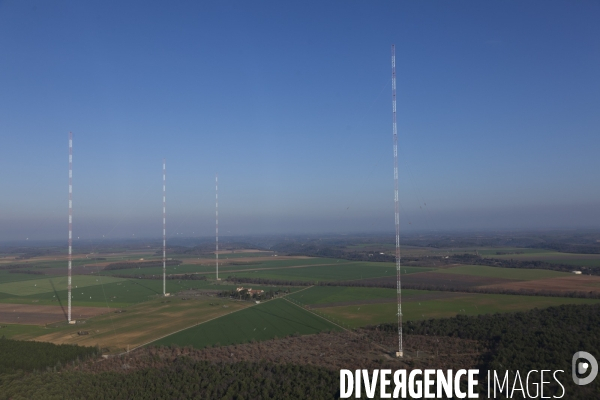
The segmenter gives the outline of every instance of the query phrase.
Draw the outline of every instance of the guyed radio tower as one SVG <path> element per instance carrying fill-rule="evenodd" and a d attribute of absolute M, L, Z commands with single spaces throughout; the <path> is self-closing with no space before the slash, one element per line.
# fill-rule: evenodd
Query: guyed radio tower
<path fill-rule="evenodd" d="M 219 264 L 218 253 L 219 249 L 218 242 L 218 174 L 217 172 L 215 180 L 216 188 L 216 224 L 216 250 L 215 254 L 216 258 L 216 278 L 217 282 L 219 280 L 218 271 Z"/>
<path fill-rule="evenodd" d="M 163 296 L 167 296 L 166 289 L 166 161 L 163 157 Z"/>
<path fill-rule="evenodd" d="M 400 231 L 399 226 L 399 205 L 398 182 L 398 155 L 397 146 L 398 140 L 397 133 L 396 110 L 396 83 L 395 60 L 395 47 L 393 44 L 391 49 L 392 53 L 391 59 L 392 63 L 392 94 L 393 128 L 393 143 L 394 165 L 394 181 L 395 189 L 394 193 L 395 213 L 396 248 L 395 259 L 396 257 L 397 282 L 397 302 L 398 308 L 397 312 L 398 328 L 398 350 L 396 353 L 396 357 L 403 357 L 402 330 L 401 292 L 401 280 L 400 247 L 399 235 Z"/>
<path fill-rule="evenodd" d="M 68 202 L 69 206 L 68 229 L 69 230 L 68 235 L 68 323 L 73 324 L 76 322 L 72 320 L 72 308 L 71 310 L 72 302 L 72 147 L 73 137 L 72 132 L 69 132 L 69 192 L 68 196 L 69 196 Z"/>

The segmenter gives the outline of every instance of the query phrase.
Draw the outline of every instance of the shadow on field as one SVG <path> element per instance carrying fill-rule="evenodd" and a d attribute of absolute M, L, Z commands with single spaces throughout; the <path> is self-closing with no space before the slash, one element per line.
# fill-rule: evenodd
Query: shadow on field
<path fill-rule="evenodd" d="M 57 299 L 64 315 L 66 320 L 68 321 L 68 316 L 65 310 L 61 300 L 59 296 L 51 279 L 49 279 L 50 284 Z"/>

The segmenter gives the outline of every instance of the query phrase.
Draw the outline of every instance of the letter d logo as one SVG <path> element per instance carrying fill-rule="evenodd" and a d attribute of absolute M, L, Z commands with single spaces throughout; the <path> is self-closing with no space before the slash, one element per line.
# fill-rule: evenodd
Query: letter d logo
<path fill-rule="evenodd" d="M 572 362 L 572 377 L 575 384 L 580 385 L 586 385 L 592 382 L 596 377 L 598 373 L 598 365 L 597 361 L 589 352 L 579 351 L 573 355 Z M 589 375 L 585 378 L 578 378 L 577 373 L 581 375 L 586 373 L 591 365 L 591 371 Z M 588 361 L 576 363 L 580 357 Z"/>

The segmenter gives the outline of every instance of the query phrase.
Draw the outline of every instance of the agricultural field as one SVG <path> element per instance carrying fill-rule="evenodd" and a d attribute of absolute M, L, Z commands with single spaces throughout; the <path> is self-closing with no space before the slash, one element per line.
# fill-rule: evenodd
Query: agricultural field
<path fill-rule="evenodd" d="M 163 258 L 159 258 L 153 254 L 143 253 L 137 253 L 133 255 L 101 255 L 95 254 L 91 256 L 79 255 L 73 255 L 72 264 L 73 267 L 86 265 L 93 266 L 101 266 L 109 263 L 129 261 L 138 261 L 141 259 L 147 260 L 154 259 L 158 260 Z M 66 268 L 68 259 L 66 253 L 65 255 L 61 255 L 37 257 L 24 260 L 6 260 L 0 261 L 0 266 L 4 264 L 20 264 L 28 267 L 51 268 Z"/>
<path fill-rule="evenodd" d="M 403 321 L 414 321 L 433 318 L 453 317 L 458 314 L 469 315 L 489 314 L 519 311 L 565 304 L 587 304 L 600 303 L 600 300 L 552 297 L 484 294 L 438 292 L 422 291 L 430 294 L 431 298 L 405 298 L 402 304 Z M 378 324 L 388 322 L 393 324 L 396 320 L 397 305 L 393 303 L 384 303 L 382 304 L 366 304 L 319 308 L 318 311 L 335 321 L 352 328 Z"/>
<path fill-rule="evenodd" d="M 332 303 L 349 302 L 368 302 L 374 300 L 379 300 L 396 301 L 396 290 L 383 288 L 361 288 L 337 286 L 314 286 L 307 289 L 289 295 L 288 298 L 304 305 L 319 305 Z"/>
<path fill-rule="evenodd" d="M 359 305 L 390 303 L 396 304 L 397 300 L 397 294 L 396 289 L 361 287 L 346 287 L 315 286 L 293 293 L 287 296 L 288 299 L 300 305 L 309 309 L 316 309 L 352 305 Z M 406 289 L 402 289 L 402 296 L 403 302 L 438 300 L 457 297 L 464 295 L 460 293 Z"/>
<path fill-rule="evenodd" d="M 600 254 L 589 254 L 567 253 L 563 253 L 552 251 L 541 250 L 538 252 L 525 252 L 522 254 L 514 254 L 492 255 L 486 257 L 502 259 L 512 259 L 522 261 L 542 261 L 557 264 L 563 264 L 579 266 L 594 267 L 600 267 Z"/>
<path fill-rule="evenodd" d="M 176 344 L 180 346 L 192 346 L 198 348 L 214 345 L 227 345 L 252 341 L 259 341 L 296 334 L 312 334 L 324 331 L 336 331 L 341 329 L 337 326 L 283 299 L 274 299 L 225 316 L 220 318 L 171 335 L 152 343 L 154 345 L 167 345 Z"/>
<path fill-rule="evenodd" d="M 18 281 L 4 283 L 0 283 L 0 293 L 4 293 L 17 296 L 24 296 L 40 294 L 52 292 L 59 288 L 67 288 L 67 277 L 46 277 L 40 278 L 40 275 L 32 275 L 38 279 L 33 279 Z M 73 278 L 73 288 L 85 288 L 91 286 L 114 283 L 123 281 L 123 279 L 110 277 L 77 276 Z"/>
<path fill-rule="evenodd" d="M 483 286 L 501 283 L 511 283 L 516 281 L 512 279 L 498 278 L 464 274 L 442 273 L 440 269 L 439 271 L 414 274 L 402 277 L 402 284 L 408 287 L 416 287 L 439 288 L 454 289 L 458 290 Z M 393 286 L 395 281 L 388 282 Z"/>
<path fill-rule="evenodd" d="M 0 338 L 3 337 L 10 339 L 17 338 L 27 339 L 31 339 L 42 335 L 46 333 L 45 327 L 39 325 L 17 324 L 6 324 L 2 323 L 4 324 L 0 324 Z"/>
<path fill-rule="evenodd" d="M 505 268 L 476 265 L 463 265 L 449 268 L 441 268 L 435 271 L 405 276 L 402 280 L 403 284 L 409 287 L 420 289 L 453 290 L 469 289 L 510 290 L 514 291 L 523 290 L 534 292 L 542 290 L 560 292 L 573 292 L 600 291 L 595 285 L 599 277 L 591 276 L 575 276 L 570 273 L 540 269 L 510 268 Z"/>
<path fill-rule="evenodd" d="M 157 267 L 135 268 L 108 270 L 100 270 L 98 274 L 108 276 L 131 275 L 145 275 L 149 276 L 154 275 L 162 277 L 163 271 L 162 266 L 155 266 Z M 196 273 L 205 274 L 215 274 L 215 266 L 188 264 L 182 264 L 175 266 L 167 266 L 165 269 L 167 275 L 176 274 L 192 274 Z M 219 270 L 221 271 L 224 267 L 220 266 Z"/>
<path fill-rule="evenodd" d="M 177 297 L 156 299 L 131 306 L 119 312 L 112 311 L 108 313 L 86 320 L 84 324 L 69 325 L 64 322 L 47 326 L 38 330 L 27 330 L 20 334 L 11 335 L 16 339 L 32 339 L 60 344 L 64 343 L 91 346 L 97 345 L 104 349 L 104 353 L 126 352 L 128 345 L 130 349 L 152 341 L 176 331 L 213 319 L 250 306 L 252 303 L 226 300 L 213 297 L 200 296 L 186 300 Z M 77 331 L 86 331 L 86 335 L 78 335 Z"/>
<path fill-rule="evenodd" d="M 578 275 L 568 274 L 568 276 L 530 281 L 525 281 L 513 282 L 509 284 L 501 283 L 487 286 L 486 288 L 493 289 L 504 289 L 508 288 L 514 290 L 544 290 L 567 294 L 571 292 L 586 292 L 600 294 L 600 276 Z"/>
<path fill-rule="evenodd" d="M 272 270 L 259 270 L 239 273 L 235 273 L 234 276 L 238 277 L 259 278 L 277 280 L 320 281 L 345 281 L 396 276 L 396 270 L 393 263 L 344 262 L 340 261 L 339 263 L 323 266 L 315 266 L 299 268 L 292 268 Z M 434 270 L 432 268 L 412 267 L 402 267 L 402 273 L 407 274 Z"/>
<path fill-rule="evenodd" d="M 72 293 L 73 297 L 72 304 L 75 306 L 104 307 L 119 308 L 146 301 L 162 293 L 162 282 L 157 280 L 128 280 L 116 278 L 110 278 L 117 281 L 109 283 L 103 283 L 100 279 L 96 285 L 83 287 L 73 284 L 73 288 Z M 66 285 L 61 285 L 60 290 L 31 294 L 24 296 L 11 295 L 11 297 L 0 299 L 1 303 L 9 303 L 28 304 L 35 303 L 38 305 L 51 305 L 55 306 L 60 305 L 66 306 L 67 302 L 67 294 Z M 174 281 L 167 281 L 167 291 L 175 291 L 182 288 Z M 81 276 L 73 277 L 74 283 Z M 102 281 L 108 277 L 101 277 Z M 56 285 L 56 289 L 60 288 Z"/>
<path fill-rule="evenodd" d="M 7 271 L 0 271 L 0 284 L 4 284 L 14 282 L 39 279 L 40 275 L 29 274 L 23 273 L 11 273 Z"/>
<path fill-rule="evenodd" d="M 220 265 L 219 270 L 220 277 L 225 278 L 229 276 L 269 279 L 273 280 L 326 281 L 363 279 L 395 275 L 395 264 L 389 263 L 361 262 L 322 258 L 308 258 L 304 257 L 296 259 L 274 260 L 257 262 L 237 263 Z M 167 274 L 183 274 L 196 273 L 210 276 L 214 274 L 214 265 L 205 265 L 183 264 L 175 267 L 167 267 Z M 101 271 L 101 274 L 117 276 L 130 275 L 162 275 L 162 267 L 153 267 L 149 268 L 137 268 Z M 403 273 L 407 274 L 434 270 L 432 268 L 410 267 L 403 267 Z"/>
<path fill-rule="evenodd" d="M 455 267 L 441 269 L 437 271 L 438 273 L 477 276 L 487 278 L 495 278 L 519 280 L 532 280 L 570 276 L 571 274 L 564 272 L 538 269 L 508 268 L 504 268 L 476 265 L 464 265 Z"/>
<path fill-rule="evenodd" d="M 220 249 L 219 254 L 219 260 L 225 259 L 231 259 L 247 257 L 273 257 L 273 251 L 259 251 L 239 250 L 231 251 L 225 250 L 221 251 Z M 203 255 L 203 258 L 209 258 L 215 259 L 215 256 Z M 179 258 L 181 255 L 175 253 L 173 256 Z"/>
<path fill-rule="evenodd" d="M 477 248 L 478 254 L 484 257 L 498 258 L 513 257 L 517 257 L 530 256 L 530 257 L 542 255 L 552 254 L 556 253 L 554 251 L 550 250 L 535 248 L 507 247 L 503 247 L 499 248 L 496 247 L 492 248 Z M 465 252 L 473 252 L 473 249 L 465 249 L 464 253 Z"/>
<path fill-rule="evenodd" d="M 239 260 L 227 261 L 220 258 L 219 273 L 222 274 L 252 270 L 259 270 L 289 268 L 299 268 L 318 265 L 334 265 L 340 262 L 340 260 L 324 258 L 314 258 L 300 257 L 277 259 L 270 257 L 266 260 L 252 260 L 243 262 Z M 205 260 L 200 259 L 200 263 L 194 262 L 197 260 L 187 259 L 182 259 L 184 263 L 177 266 L 167 266 L 166 270 L 168 274 L 200 273 L 201 274 L 215 274 L 215 266 L 214 261 L 207 264 Z M 106 275 L 140 274 L 151 275 L 162 275 L 162 266 L 157 267 L 121 269 L 119 270 L 110 270 L 102 271 L 101 274 Z"/>
<path fill-rule="evenodd" d="M 115 353 L 147 343 L 191 345 L 197 347 L 259 341 L 296 334 L 301 335 L 340 329 L 335 323 L 348 328 L 396 321 L 396 271 L 394 262 L 366 262 L 302 256 L 273 257 L 271 253 L 261 252 L 220 253 L 220 276 L 224 281 L 214 281 L 214 260 L 211 256 L 171 255 L 184 263 L 167 267 L 167 275 L 198 274 L 207 276 L 207 280 L 168 279 L 166 291 L 172 294 L 193 292 L 192 300 L 182 300 L 183 294 L 162 298 L 162 280 L 120 278 L 114 275 L 162 275 L 162 266 L 101 271 L 107 264 L 129 260 L 158 261 L 154 253 L 146 251 L 75 258 L 73 272 L 73 316 L 86 323 L 70 326 L 64 323 L 67 296 L 65 270 L 65 255 L 9 261 L 45 275 L 0 271 L 0 336 L 91 345 L 99 344 L 106 352 Z M 460 313 L 470 315 L 513 311 L 562 304 L 581 304 L 599 301 L 588 299 L 473 293 L 459 292 L 474 289 L 512 290 L 544 288 L 558 292 L 580 290 L 600 292 L 600 277 L 576 276 L 567 273 L 538 269 L 503 268 L 473 265 L 458 265 L 439 268 L 419 267 L 402 267 L 402 283 L 414 289 L 402 289 L 404 320 L 414 320 L 452 316 Z M 276 291 L 283 287 L 249 284 L 233 284 L 225 279 L 229 276 L 291 282 L 319 282 L 374 287 L 334 286 L 314 286 L 304 289 L 286 286 L 287 299 L 275 299 L 258 304 L 214 297 L 217 292 L 234 289 L 239 286 Z M 493 257 L 556 257 L 557 253 L 538 249 L 478 248 L 478 254 Z M 410 247 L 402 254 L 415 256 L 474 253 L 474 249 L 439 249 Z M 454 291 L 420 290 L 419 285 L 440 285 L 440 289 Z M 522 254 L 495 255 L 496 252 L 522 252 Z M 77 335 L 76 331 L 88 331 L 87 335 Z"/>
<path fill-rule="evenodd" d="M 90 307 L 99 307 L 120 308 L 150 300 L 162 295 L 162 280 L 146 279 L 124 279 L 108 277 L 101 277 L 95 285 L 82 287 L 75 285 L 76 280 L 84 276 L 77 276 L 73 278 L 72 301 L 73 306 Z M 66 284 L 61 286 L 62 290 L 50 291 L 22 296 L 0 293 L 0 303 L 32 304 L 41 305 L 66 306 L 67 296 Z M 175 293 L 185 290 L 193 289 L 216 292 L 235 289 L 238 285 L 202 280 L 166 280 L 166 293 Z M 254 289 L 271 290 L 277 290 L 277 287 L 255 285 L 251 285 Z M 286 290 L 295 291 L 296 287 L 286 287 Z M 106 283 L 107 278 L 114 281 L 110 283 Z M 96 277 L 92 277 L 95 281 Z"/>

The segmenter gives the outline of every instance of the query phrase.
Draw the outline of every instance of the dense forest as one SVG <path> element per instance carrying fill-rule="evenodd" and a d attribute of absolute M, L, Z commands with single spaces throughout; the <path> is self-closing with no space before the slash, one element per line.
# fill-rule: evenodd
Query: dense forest
<path fill-rule="evenodd" d="M 35 370 L 39 371 L 60 366 L 75 360 L 83 361 L 91 357 L 99 355 L 99 349 L 92 347 L 85 347 L 73 345 L 56 345 L 51 343 L 28 341 L 21 341 L 3 338 L 0 338 L 0 374 L 22 371 L 30 372 Z"/>
<path fill-rule="evenodd" d="M 315 399 L 334 399 L 339 388 L 338 372 L 323 368 L 304 365 L 279 365 L 258 362 L 214 363 L 203 361 L 193 361 L 182 357 L 166 368 L 137 370 L 132 372 L 112 372 L 106 372 L 97 374 L 71 371 L 56 373 L 0 375 L 0 398 L 5 399 L 178 399 Z"/>
<path fill-rule="evenodd" d="M 565 387 L 568 399 L 600 399 L 600 378 L 583 388 L 574 384 L 571 378 L 571 362 L 573 354 L 578 351 L 587 351 L 597 355 L 600 348 L 600 304 L 594 305 L 566 305 L 544 309 L 535 309 L 525 312 L 502 314 L 471 316 L 456 315 L 456 317 L 415 322 L 410 321 L 404 324 L 404 332 L 408 334 L 447 336 L 483 341 L 491 351 L 482 362 L 483 369 L 500 371 L 509 370 L 527 371 L 537 369 L 565 370 L 561 382 Z M 378 329 L 397 330 L 397 324 L 380 325 Z"/>

